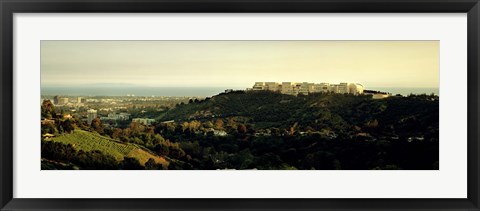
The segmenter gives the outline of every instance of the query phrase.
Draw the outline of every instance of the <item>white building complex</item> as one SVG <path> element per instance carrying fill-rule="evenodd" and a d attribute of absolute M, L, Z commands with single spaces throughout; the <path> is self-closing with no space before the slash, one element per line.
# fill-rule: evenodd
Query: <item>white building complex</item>
<path fill-rule="evenodd" d="M 101 117 L 101 120 L 115 120 L 113 121 L 120 120 L 126 120 L 130 119 L 130 114 L 128 113 L 122 112 L 120 113 L 110 113 L 106 116 L 108 117 Z"/>
<path fill-rule="evenodd" d="M 363 93 L 364 89 L 363 85 L 356 83 L 342 83 L 338 84 L 320 83 L 319 84 L 304 82 L 299 83 L 295 82 L 255 82 L 254 86 L 246 91 L 258 91 L 265 90 L 270 91 L 279 92 L 283 94 L 295 95 L 302 94 L 307 95 L 310 93 L 328 93 L 351 94 L 357 95 Z"/>
<path fill-rule="evenodd" d="M 144 118 L 135 118 L 131 120 L 133 121 L 131 122 L 136 122 L 146 125 L 150 125 L 156 121 L 154 119 Z"/>
<path fill-rule="evenodd" d="M 123 112 L 119 113 L 110 113 L 108 114 L 108 118 L 112 119 L 113 120 L 128 120 L 130 118 L 130 114 L 128 113 Z"/>

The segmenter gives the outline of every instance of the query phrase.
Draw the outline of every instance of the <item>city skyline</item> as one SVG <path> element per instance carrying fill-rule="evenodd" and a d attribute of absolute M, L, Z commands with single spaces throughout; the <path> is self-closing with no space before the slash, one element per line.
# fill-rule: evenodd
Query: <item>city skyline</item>
<path fill-rule="evenodd" d="M 370 87 L 414 87 L 439 88 L 439 41 L 433 41 L 41 41 L 41 81 L 42 87 L 55 86 L 132 86 L 155 87 L 230 87 L 234 88 L 247 87 L 258 81 L 326 82 L 330 83 L 357 82 Z"/>

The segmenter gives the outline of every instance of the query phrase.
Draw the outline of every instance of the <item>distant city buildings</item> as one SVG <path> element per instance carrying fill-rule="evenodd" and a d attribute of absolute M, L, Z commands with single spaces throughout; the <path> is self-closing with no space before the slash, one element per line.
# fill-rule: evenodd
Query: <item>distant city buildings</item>
<path fill-rule="evenodd" d="M 130 118 L 130 114 L 128 113 L 122 112 L 120 113 L 112 113 L 108 114 L 108 117 L 116 120 L 126 120 Z"/>
<path fill-rule="evenodd" d="M 53 101 L 54 104 L 57 105 L 59 104 L 59 96 L 54 96 Z"/>
<path fill-rule="evenodd" d="M 65 105 L 69 103 L 69 98 L 65 97 L 54 96 L 53 101 L 54 104 L 57 105 Z"/>
<path fill-rule="evenodd" d="M 94 120 L 93 119 L 97 118 L 97 110 L 92 109 L 88 109 L 90 110 L 87 110 L 87 120 L 88 124 L 92 124 L 90 123 Z"/>
<path fill-rule="evenodd" d="M 64 105 L 68 104 L 69 100 L 69 98 L 65 97 L 62 97 L 58 98 L 58 105 Z"/>
<path fill-rule="evenodd" d="M 68 98 L 70 97 L 64 97 L 56 95 L 57 96 L 54 96 L 52 100 L 50 97 L 49 101 L 50 99 L 54 105 L 59 106 L 73 106 L 77 105 L 78 106 L 87 103 L 87 99 L 83 97 L 74 97 Z"/>
<path fill-rule="evenodd" d="M 123 112 L 119 113 L 110 113 L 106 116 L 108 117 L 101 117 L 101 120 L 126 120 L 130 119 L 130 114 L 128 113 Z"/>
<path fill-rule="evenodd" d="M 133 121 L 131 122 L 135 122 L 140 123 L 146 125 L 150 125 L 156 121 L 154 119 L 142 118 L 135 118 L 131 120 Z"/>
<path fill-rule="evenodd" d="M 338 84 L 320 83 L 319 84 L 304 82 L 300 83 L 294 82 L 281 82 L 283 83 L 275 82 L 256 82 L 252 88 L 247 89 L 247 91 L 256 91 L 265 90 L 270 91 L 279 92 L 283 94 L 296 95 L 300 94 L 307 95 L 310 93 L 328 93 L 351 94 L 357 95 L 363 93 L 364 89 L 363 85 L 356 83 L 342 83 Z"/>

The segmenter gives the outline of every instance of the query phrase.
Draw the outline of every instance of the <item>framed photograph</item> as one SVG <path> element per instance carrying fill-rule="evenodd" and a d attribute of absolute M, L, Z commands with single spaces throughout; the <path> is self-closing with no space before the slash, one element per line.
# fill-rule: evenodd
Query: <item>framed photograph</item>
<path fill-rule="evenodd" d="M 173 1 L 155 0 L 138 2 L 126 0 L 62 1 L 1 1 L 1 123 L 0 210 L 43 210 L 66 209 L 95 210 L 174 210 L 371 210 L 479 210 L 478 155 L 479 5 L 477 0 L 387 1 L 296 1 L 268 0 L 240 1 Z"/>

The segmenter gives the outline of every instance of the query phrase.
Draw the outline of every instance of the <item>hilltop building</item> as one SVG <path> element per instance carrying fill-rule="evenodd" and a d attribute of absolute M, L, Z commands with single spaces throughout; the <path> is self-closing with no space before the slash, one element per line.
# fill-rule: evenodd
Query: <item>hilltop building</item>
<path fill-rule="evenodd" d="M 310 93 L 321 93 L 319 92 L 328 93 L 352 94 L 356 95 L 363 94 L 364 89 L 363 85 L 356 83 L 344 83 L 336 84 L 322 83 L 318 84 L 305 82 L 300 83 L 292 82 L 284 82 L 280 83 L 276 82 L 255 82 L 254 86 L 246 91 L 258 91 L 265 90 L 270 91 L 279 92 L 283 94 L 296 95 L 300 94 L 307 95 Z"/>

